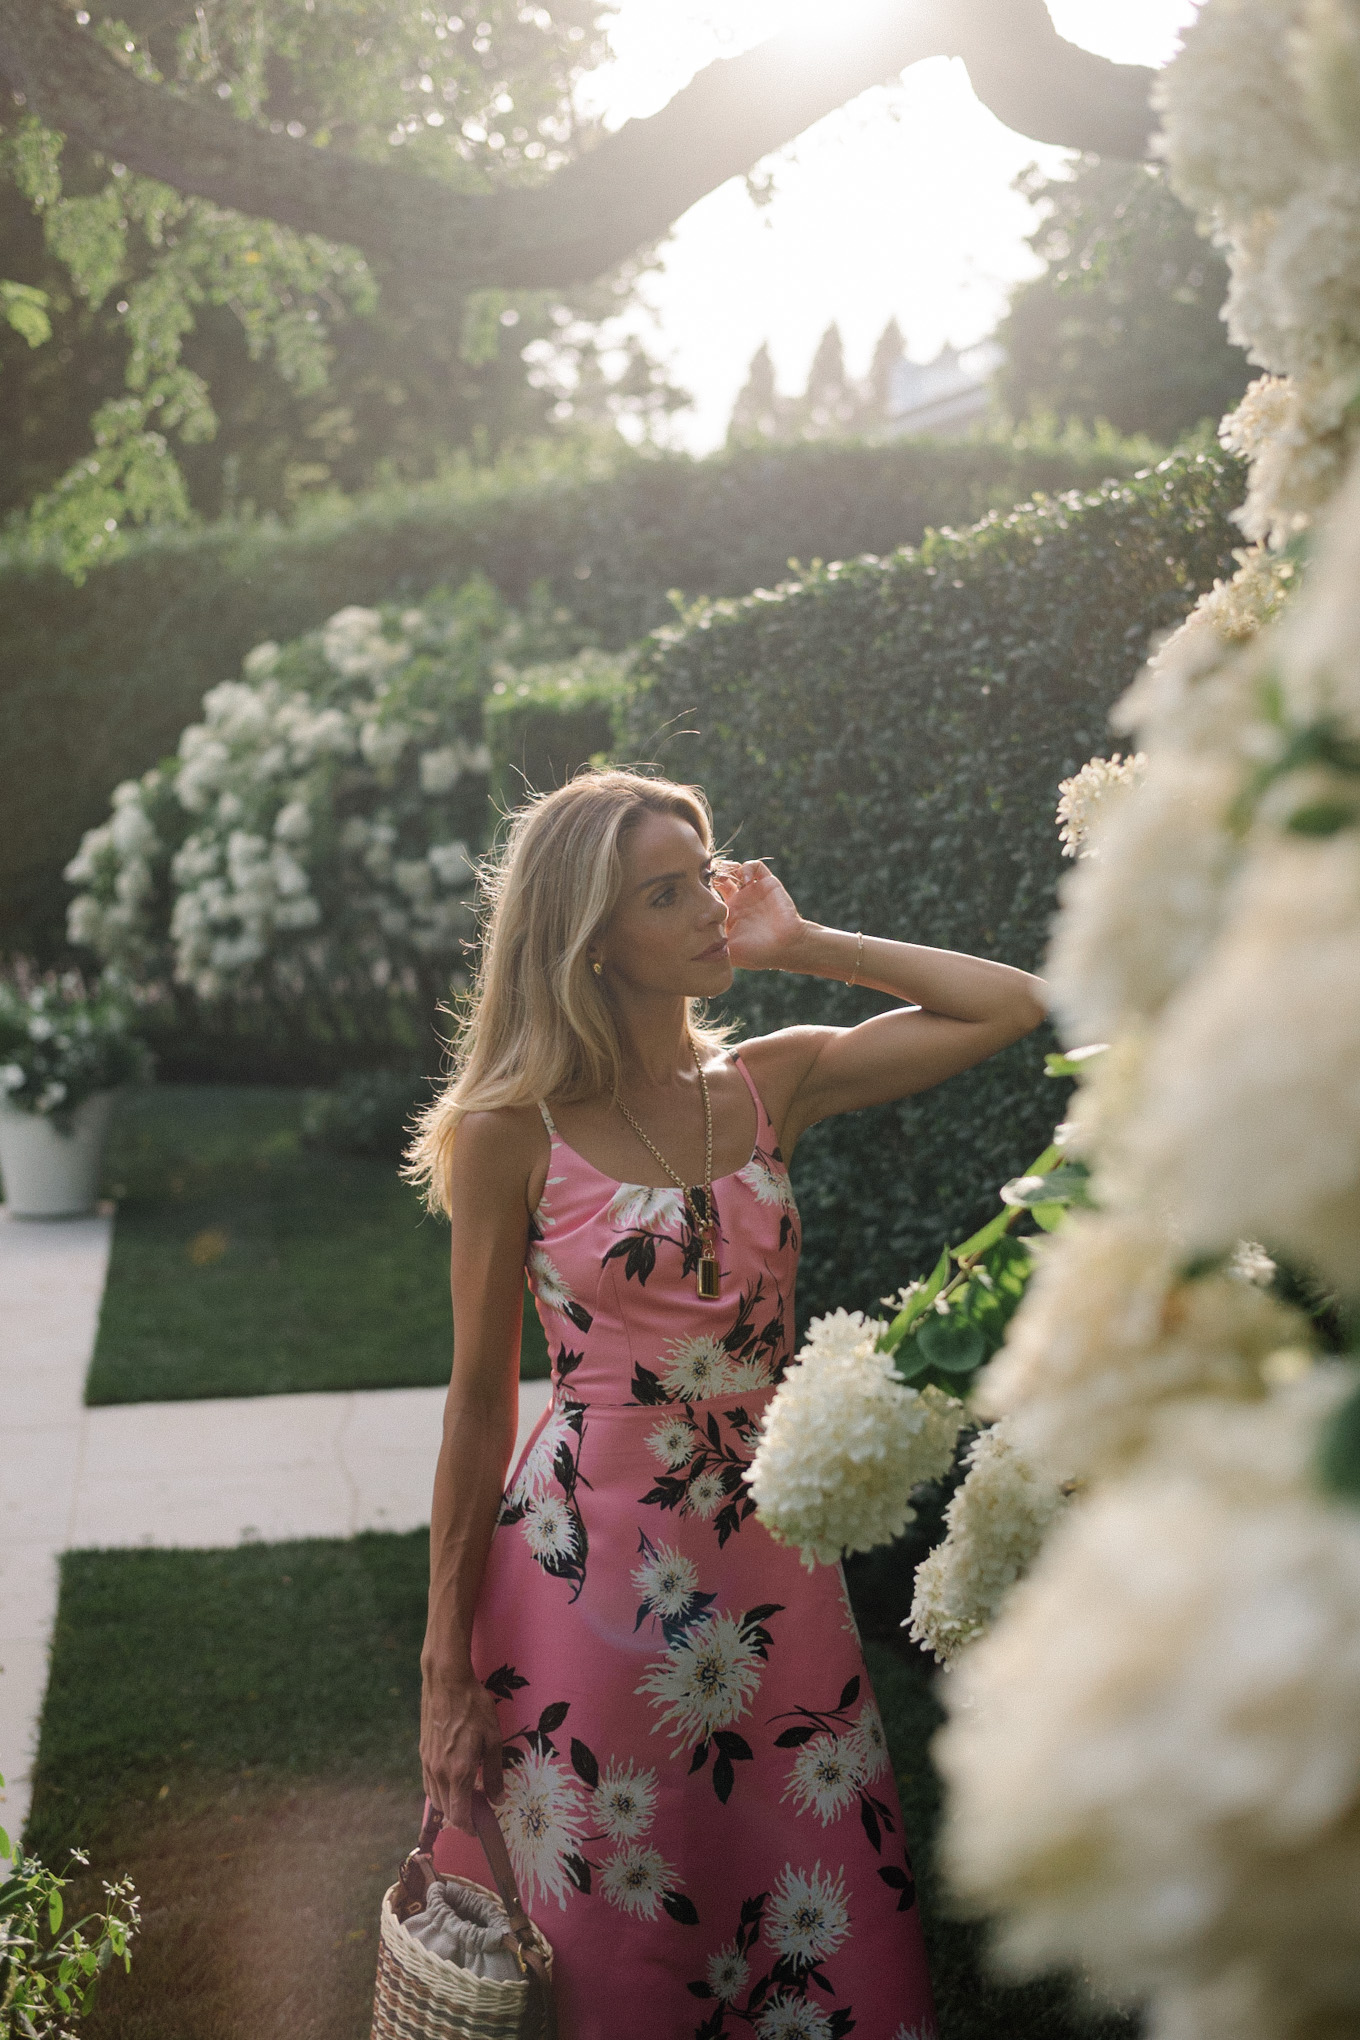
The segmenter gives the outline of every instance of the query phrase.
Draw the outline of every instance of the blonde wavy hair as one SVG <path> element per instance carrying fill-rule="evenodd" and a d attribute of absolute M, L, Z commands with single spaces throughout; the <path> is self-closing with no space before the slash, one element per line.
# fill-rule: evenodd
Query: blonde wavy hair
<path fill-rule="evenodd" d="M 510 815 L 503 839 L 479 866 L 480 963 L 451 1045 L 452 1074 L 444 1090 L 420 1115 L 401 1173 L 423 1190 L 429 1208 L 448 1212 L 449 1155 L 462 1114 L 552 1100 L 569 1102 L 617 1094 L 622 1074 L 621 1045 L 607 993 L 589 965 L 588 946 L 610 919 L 623 887 L 623 847 L 629 833 L 646 814 L 671 814 L 691 824 L 707 847 L 713 848 L 712 815 L 703 790 L 624 768 L 585 771 L 555 791 L 533 796 Z M 687 1000 L 690 1033 L 699 1045 L 716 1050 L 734 1030 L 706 1021 L 701 1001 Z"/>

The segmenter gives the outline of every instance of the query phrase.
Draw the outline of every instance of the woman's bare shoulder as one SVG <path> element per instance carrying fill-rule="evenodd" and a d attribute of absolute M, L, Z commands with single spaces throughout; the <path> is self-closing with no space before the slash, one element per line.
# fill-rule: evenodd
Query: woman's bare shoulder
<path fill-rule="evenodd" d="M 522 1105 L 470 1111 L 460 1116 L 451 1151 L 451 1172 L 455 1183 L 474 1179 L 483 1190 L 499 1185 L 521 1190 L 549 1149 L 546 1126 L 536 1105 Z"/>

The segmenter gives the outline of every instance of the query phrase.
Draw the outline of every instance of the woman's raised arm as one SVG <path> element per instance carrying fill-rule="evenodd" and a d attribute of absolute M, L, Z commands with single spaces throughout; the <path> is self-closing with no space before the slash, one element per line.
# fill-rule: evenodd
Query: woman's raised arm
<path fill-rule="evenodd" d="M 493 1802 L 501 1795 L 501 1742 L 494 1701 L 477 1679 L 471 1657 L 473 1619 L 517 1428 L 518 1376 L 525 1257 L 529 1219 L 528 1186 L 543 1139 L 536 1115 L 517 1111 L 468 1114 L 460 1123 L 452 1151 L 450 1197 L 454 1356 L 432 1502 L 429 1613 L 422 1659 L 421 1757 L 427 1794 L 453 1825 L 472 1833 L 469 1793 L 479 1780 Z"/>
<path fill-rule="evenodd" d="M 1017 968 L 978 957 L 824 927 L 804 920 L 780 881 L 758 861 L 724 868 L 718 881 L 729 908 L 728 945 L 734 966 L 852 981 L 909 1003 L 850 1028 L 800 1026 L 751 1044 L 746 1054 L 788 1150 L 804 1128 L 829 1116 L 887 1102 L 929 1088 L 985 1059 L 1040 1025 L 1048 1010 L 1043 980 Z"/>

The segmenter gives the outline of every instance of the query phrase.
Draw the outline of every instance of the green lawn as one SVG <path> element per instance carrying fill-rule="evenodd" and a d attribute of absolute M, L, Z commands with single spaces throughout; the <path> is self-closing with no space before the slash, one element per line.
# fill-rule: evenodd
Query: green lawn
<path fill-rule="evenodd" d="M 146 1926 L 130 1980 L 115 1979 L 89 2029 L 90 2040 L 365 2040 L 379 1897 L 418 1820 L 418 1655 L 424 1620 L 428 1540 L 418 1533 L 201 1552 L 142 1551 L 70 1554 L 66 1559 L 28 1842 L 54 1862 L 77 1841 L 93 1845 L 92 1877 L 128 1867 L 147 1899 Z M 939 1795 L 926 1748 L 939 1716 L 930 1680 L 919 1663 L 873 1641 L 868 1648 L 912 1836 L 944 2040 L 1125 2040 L 1135 2029 L 1116 2018 L 1088 2019 L 1058 1983 L 1009 1990 L 982 1977 L 979 1928 L 949 1918 L 931 1864 Z"/>
<path fill-rule="evenodd" d="M 305 1092 L 259 1087 L 164 1086 L 134 1094 L 121 1103 L 111 1133 L 103 1187 L 119 1203 L 112 1258 L 86 1400 L 94 1404 L 291 1392 L 442 1384 L 449 1372 L 448 1232 L 397 1178 L 393 1163 L 310 1148 L 300 1137 Z M 546 1351 L 536 1318 L 528 1308 L 521 1370 L 527 1377 L 547 1373 Z"/>

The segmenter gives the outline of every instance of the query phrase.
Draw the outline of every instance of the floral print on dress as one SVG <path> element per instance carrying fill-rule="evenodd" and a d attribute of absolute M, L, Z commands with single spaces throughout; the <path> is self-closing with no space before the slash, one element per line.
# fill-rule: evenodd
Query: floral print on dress
<path fill-rule="evenodd" d="M 750 1288 L 739 1291 L 732 1321 L 725 1332 L 705 1330 L 682 1335 L 666 1343 L 652 1365 L 634 1362 L 631 1401 L 647 1406 L 701 1401 L 736 1392 L 752 1392 L 778 1385 L 787 1360 L 788 1318 L 784 1295 L 778 1281 L 761 1274 Z"/>
<path fill-rule="evenodd" d="M 562 1758 L 555 1740 L 571 1711 L 571 1703 L 560 1699 L 543 1708 L 533 1726 L 517 1729 L 502 1738 L 507 1788 L 497 1812 L 526 1902 L 537 1891 L 565 1910 L 571 1890 L 589 1896 L 595 1884 L 607 1903 L 633 1916 L 652 1920 L 661 1909 L 682 1925 L 697 1925 L 699 1916 L 672 1864 L 647 1839 L 655 1822 L 657 1799 L 657 1773 L 611 1757 L 603 1767 L 593 1750 L 577 1736 L 569 1739 L 569 1761 Z M 498 1701 L 510 1700 L 529 1683 L 507 1664 L 484 1683 Z"/>
<path fill-rule="evenodd" d="M 760 1203 L 778 1208 L 781 1214 L 780 1247 L 792 1244 L 795 1253 L 799 1245 L 798 1228 L 799 1214 L 791 1180 L 778 1146 L 766 1152 L 757 1144 L 751 1160 L 736 1176 L 735 1180 L 742 1182 L 753 1192 Z"/>
<path fill-rule="evenodd" d="M 665 1729 L 677 1745 L 672 1757 L 690 1752 L 690 1776 L 703 1770 L 713 1754 L 712 1786 L 720 1802 L 727 1803 L 736 1781 L 735 1764 L 754 1760 L 753 1748 L 731 1725 L 746 1715 L 759 1688 L 773 1639 L 764 1624 L 783 1608 L 770 1602 L 751 1609 L 739 1618 L 707 1608 L 669 1641 L 666 1654 L 651 1666 L 635 1691 L 661 1712 L 652 1733 Z"/>
<path fill-rule="evenodd" d="M 648 1447 L 662 1467 L 648 1490 L 638 1499 L 641 1506 L 678 1511 L 683 1515 L 714 1523 L 719 1549 L 756 1511 L 745 1480 L 755 1452 L 759 1423 L 741 1406 L 704 1413 L 687 1404 L 684 1409 L 655 1427 L 648 1436 Z"/>
<path fill-rule="evenodd" d="M 860 1823 L 873 1850 L 881 1855 L 884 1835 L 894 1832 L 894 1816 L 888 1802 L 868 1789 L 889 1767 L 887 1746 L 876 1704 L 868 1700 L 853 1717 L 850 1712 L 860 1695 L 862 1682 L 857 1674 L 846 1681 L 835 1708 L 821 1712 L 801 1705 L 790 1711 L 800 1718 L 775 1737 L 775 1749 L 797 1751 L 788 1773 L 782 1797 L 793 1802 L 798 1812 L 814 1815 L 824 1827 L 857 1806 Z"/>
<path fill-rule="evenodd" d="M 609 1201 L 605 1215 L 609 1222 L 625 1232 L 659 1230 L 666 1234 L 679 1233 L 687 1222 L 684 1194 L 677 1188 L 656 1188 L 642 1185 L 620 1184 Z"/>
<path fill-rule="evenodd" d="M 581 1332 L 589 1332 L 593 1321 L 592 1315 L 573 1293 L 569 1284 L 552 1258 L 541 1244 L 531 1244 L 527 1258 L 527 1276 L 536 1301 L 541 1308 L 566 1319 Z"/>
<path fill-rule="evenodd" d="M 689 1982 L 687 1988 L 697 1999 L 716 2000 L 715 2009 L 694 2028 L 695 2040 L 726 2040 L 734 2017 L 764 2040 L 842 2040 L 857 2024 L 852 2003 L 824 2005 L 817 2000 L 839 1995 L 824 1965 L 844 1947 L 853 1930 L 843 1871 L 824 1870 L 819 1859 L 810 1869 L 787 1862 L 774 1888 L 743 1900 L 735 1935 L 708 1958 L 704 1975 Z"/>
<path fill-rule="evenodd" d="M 503 1498 L 497 1525 L 517 1525 L 534 1558 L 547 1574 L 572 1584 L 571 1601 L 577 1600 L 585 1583 L 589 1541 L 587 1526 L 578 1501 L 578 1486 L 589 1486 L 579 1469 L 586 1428 L 587 1406 L 565 1393 L 559 1393 Z M 559 1383 L 581 1358 L 560 1350 L 556 1370 Z"/>
<path fill-rule="evenodd" d="M 551 1126 L 548 1187 L 530 1228 L 527 1262 L 553 1360 L 553 1403 L 509 1476 L 478 1599 L 472 1661 L 497 1699 L 507 1766 L 502 1820 L 527 1900 L 551 1940 L 562 2027 L 582 2040 L 638 2040 L 637 2004 L 646 2004 L 648 2030 L 718 2040 L 852 2040 L 931 2035 L 930 1993 L 894 1781 L 840 1567 L 808 1571 L 759 1524 L 744 1483 L 758 1428 L 792 1350 L 799 1223 L 773 1127 L 739 1058 L 757 1113 L 756 1149 L 746 1167 L 714 1185 L 722 1239 L 720 1297 L 697 1295 L 697 1247 L 680 1192 L 614 1182 L 564 1145 Z M 477 1840 L 447 1829 L 435 1844 L 437 1870 L 486 1881 Z"/>

